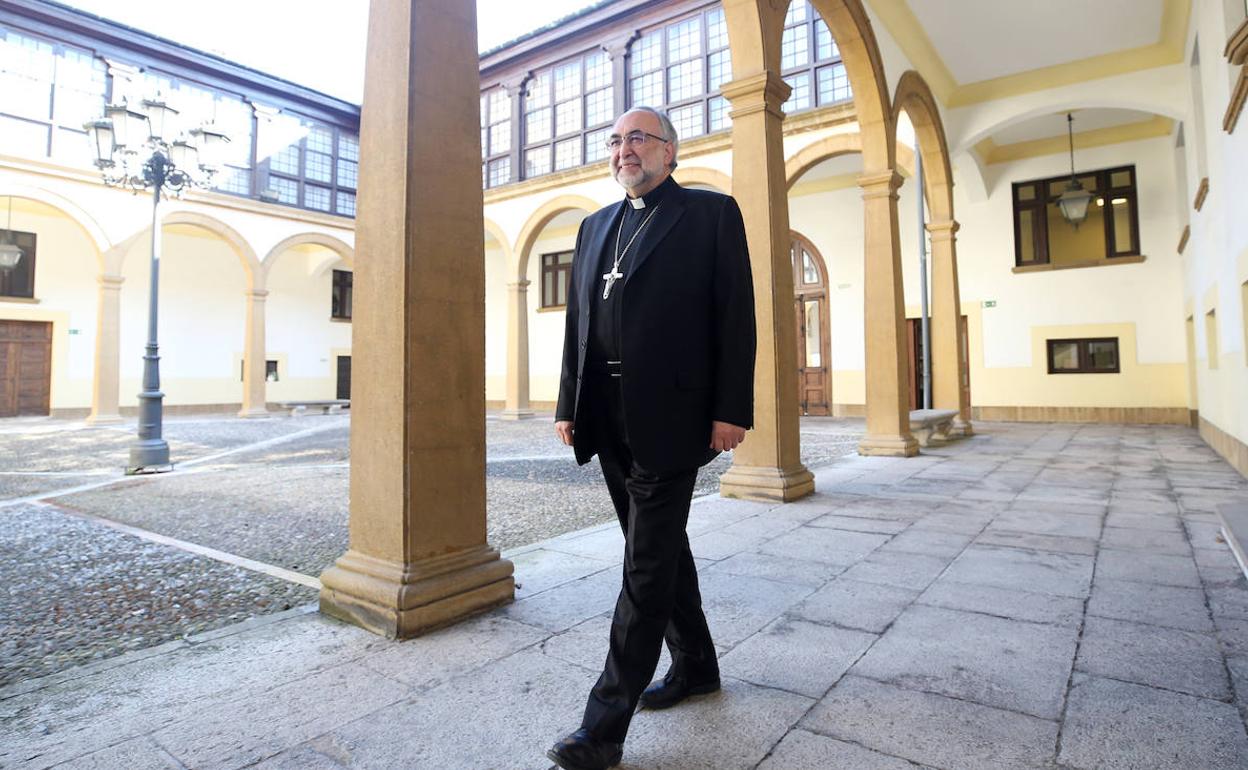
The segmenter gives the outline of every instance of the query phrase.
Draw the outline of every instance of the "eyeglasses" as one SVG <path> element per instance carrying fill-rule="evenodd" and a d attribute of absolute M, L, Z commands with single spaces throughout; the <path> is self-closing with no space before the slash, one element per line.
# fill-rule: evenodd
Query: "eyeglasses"
<path fill-rule="evenodd" d="M 605 142 L 606 148 L 610 151 L 618 151 L 626 141 L 630 148 L 637 149 L 646 143 L 647 139 L 652 139 L 661 142 L 669 142 L 670 140 L 663 137 L 644 131 L 638 130 L 629 133 L 623 137 L 616 135 L 610 136 Z"/>

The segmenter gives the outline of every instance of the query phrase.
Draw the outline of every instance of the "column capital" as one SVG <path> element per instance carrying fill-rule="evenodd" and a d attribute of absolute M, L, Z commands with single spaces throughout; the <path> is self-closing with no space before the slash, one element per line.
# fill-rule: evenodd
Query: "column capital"
<path fill-rule="evenodd" d="M 949 220 L 945 221 L 937 221 L 929 222 L 926 227 L 933 242 L 942 241 L 951 241 L 955 240 L 955 235 L 960 228 L 960 224 L 955 220 Z"/>
<path fill-rule="evenodd" d="M 898 189 L 904 180 L 894 168 L 879 172 L 866 172 L 858 176 L 858 185 L 862 189 L 864 200 L 868 199 L 888 197 L 896 198 Z"/>
<path fill-rule="evenodd" d="M 139 76 L 141 70 L 137 66 L 130 64 L 117 61 L 107 57 L 102 57 L 107 66 L 108 73 L 115 78 L 119 77 L 128 80 L 132 80 Z"/>
<path fill-rule="evenodd" d="M 790 95 L 792 88 L 779 74 L 771 71 L 766 71 L 722 84 L 720 93 L 730 101 L 732 108 L 730 115 L 733 120 L 759 112 L 768 112 L 783 120 L 784 114 L 780 108 Z"/>
<path fill-rule="evenodd" d="M 244 292 L 250 300 L 263 302 L 270 292 L 265 289 L 249 289 Z"/>
<path fill-rule="evenodd" d="M 518 95 L 527 81 L 530 77 L 532 73 L 526 72 L 524 74 L 504 80 L 499 83 L 509 96 L 514 97 Z"/>
<path fill-rule="evenodd" d="M 524 294 L 531 283 L 531 281 L 527 279 L 517 281 L 508 281 L 505 285 L 510 289 Z"/>
<path fill-rule="evenodd" d="M 97 276 L 97 281 L 103 290 L 119 291 L 125 279 L 124 276 L 112 274 L 101 274 Z"/>
<path fill-rule="evenodd" d="M 600 47 L 608 56 L 613 61 L 626 54 L 631 43 L 640 36 L 639 30 L 633 30 L 625 34 L 611 38 L 601 43 Z"/>
<path fill-rule="evenodd" d="M 249 103 L 253 110 L 254 116 L 258 119 L 268 121 L 272 121 L 281 112 L 280 108 L 273 106 L 249 100 Z"/>

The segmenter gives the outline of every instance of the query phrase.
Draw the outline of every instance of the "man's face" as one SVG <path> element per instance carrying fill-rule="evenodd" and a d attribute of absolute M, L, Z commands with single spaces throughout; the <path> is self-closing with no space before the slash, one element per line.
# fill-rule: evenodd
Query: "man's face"
<path fill-rule="evenodd" d="M 671 143 L 648 136 L 643 144 L 635 147 L 626 141 L 610 154 L 610 166 L 614 179 L 632 195 L 644 195 L 656 187 L 668 176 L 673 150 Z M 658 136 L 662 136 L 662 127 L 657 117 L 647 112 L 631 112 L 623 115 L 616 122 L 612 130 L 613 135 L 626 137 L 633 132 L 640 131 Z"/>

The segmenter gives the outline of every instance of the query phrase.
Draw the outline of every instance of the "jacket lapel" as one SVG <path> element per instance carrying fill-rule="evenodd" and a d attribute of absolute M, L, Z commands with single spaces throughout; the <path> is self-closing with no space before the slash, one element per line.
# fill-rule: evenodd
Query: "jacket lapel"
<path fill-rule="evenodd" d="M 636 254 L 626 260 L 624 283 L 628 282 L 680 218 L 685 210 L 684 190 L 678 186 L 668 194 L 639 240 Z"/>

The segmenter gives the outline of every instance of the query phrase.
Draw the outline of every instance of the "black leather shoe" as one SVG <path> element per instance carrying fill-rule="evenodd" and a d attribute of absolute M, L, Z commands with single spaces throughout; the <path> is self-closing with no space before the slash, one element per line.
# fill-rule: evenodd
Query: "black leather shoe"
<path fill-rule="evenodd" d="M 669 708 L 678 704 L 691 696 L 708 694 L 720 690 L 721 684 L 718 678 L 704 682 L 692 683 L 682 676 L 669 676 L 653 683 L 644 691 L 639 700 L 640 706 L 646 709 L 658 710 Z"/>
<path fill-rule="evenodd" d="M 568 770 L 605 770 L 617 766 L 622 759 L 622 744 L 601 741 L 593 737 L 586 728 L 581 728 L 558 742 L 547 752 L 547 757 L 559 767 Z"/>

